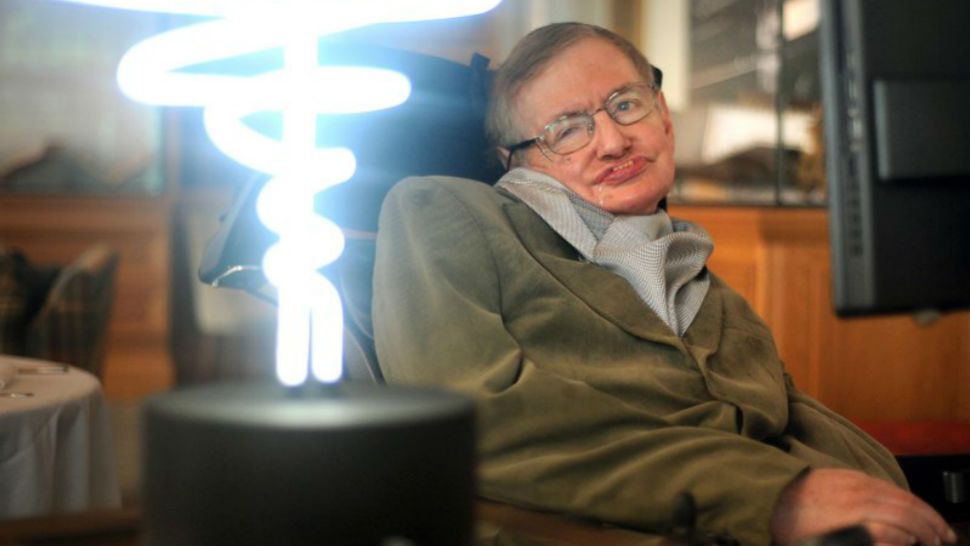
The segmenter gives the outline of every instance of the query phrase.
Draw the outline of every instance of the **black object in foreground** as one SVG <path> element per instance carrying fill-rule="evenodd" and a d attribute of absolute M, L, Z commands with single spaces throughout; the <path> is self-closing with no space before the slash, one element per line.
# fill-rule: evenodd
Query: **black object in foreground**
<path fill-rule="evenodd" d="M 868 531 L 862 525 L 854 525 L 856 526 L 847 527 L 796 542 L 793 546 L 872 546 L 873 542 L 872 538 Z"/>

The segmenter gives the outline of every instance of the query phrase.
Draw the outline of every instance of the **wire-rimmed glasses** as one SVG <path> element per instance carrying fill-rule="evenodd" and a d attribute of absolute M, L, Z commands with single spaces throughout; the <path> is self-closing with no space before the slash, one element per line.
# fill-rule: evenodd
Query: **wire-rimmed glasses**
<path fill-rule="evenodd" d="M 603 106 L 591 112 L 582 112 L 563 115 L 546 125 L 540 135 L 506 147 L 509 153 L 506 170 L 509 170 L 514 153 L 535 144 L 546 157 L 553 160 L 552 154 L 563 155 L 573 153 L 589 144 L 595 131 L 595 114 L 605 110 L 613 121 L 624 126 L 633 124 L 647 117 L 656 109 L 658 85 L 638 81 L 615 92 L 604 102 Z"/>

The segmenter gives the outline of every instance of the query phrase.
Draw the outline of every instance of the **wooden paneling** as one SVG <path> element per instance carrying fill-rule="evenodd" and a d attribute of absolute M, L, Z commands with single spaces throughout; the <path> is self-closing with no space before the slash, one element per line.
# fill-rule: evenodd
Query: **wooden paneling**
<path fill-rule="evenodd" d="M 839 319 L 831 309 L 830 260 L 826 212 L 821 209 L 739 208 L 673 206 L 670 211 L 674 216 L 696 221 L 707 229 L 715 240 L 715 250 L 709 268 L 740 292 L 772 328 L 780 353 L 799 387 L 841 414 L 862 421 L 970 420 L 970 312 L 953 313 L 927 326 L 921 326 L 910 316 Z"/>
<path fill-rule="evenodd" d="M 4 196 L 0 198 L 0 241 L 25 253 L 32 262 L 44 264 L 67 264 L 92 245 L 102 241 L 120 253 L 116 282 L 115 298 L 108 335 L 103 382 L 107 395 L 117 397 L 137 396 L 169 388 L 172 376 L 171 364 L 168 352 L 169 328 L 169 259 L 170 207 L 166 198 L 108 197 Z"/>
<path fill-rule="evenodd" d="M 782 357 L 800 388 L 852 419 L 875 421 L 893 420 L 950 419 L 970 421 L 970 312 L 954 313 L 924 328 L 908 316 L 839 320 L 831 310 L 828 243 L 825 210 L 794 209 L 672 206 L 673 215 L 696 221 L 706 228 L 715 240 L 715 249 L 709 267 L 743 294 L 773 330 Z M 108 395 L 118 397 L 137 396 L 169 387 L 173 377 L 168 349 L 169 327 L 169 204 L 165 199 L 21 197 L 0 197 L 0 241 L 23 250 L 36 262 L 67 263 L 94 242 L 104 241 L 121 252 L 115 306 L 109 334 L 104 382 Z"/>

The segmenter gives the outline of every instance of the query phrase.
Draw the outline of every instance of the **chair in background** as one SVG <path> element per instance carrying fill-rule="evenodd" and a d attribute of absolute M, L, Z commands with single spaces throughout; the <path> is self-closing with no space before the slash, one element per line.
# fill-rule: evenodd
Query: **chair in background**
<path fill-rule="evenodd" d="M 26 348 L 27 328 L 39 311 L 59 271 L 59 267 L 51 265 L 41 265 L 33 263 L 21 252 L 12 248 L 7 248 L 0 242 L 0 354 L 26 356 Z"/>
<path fill-rule="evenodd" d="M 69 364 L 86 370 L 101 379 L 108 325 L 114 296 L 115 278 L 119 257 L 118 253 L 103 245 L 97 245 L 84 252 L 73 262 L 60 270 L 40 310 L 27 326 L 26 339 L 26 352 L 28 356 Z"/>

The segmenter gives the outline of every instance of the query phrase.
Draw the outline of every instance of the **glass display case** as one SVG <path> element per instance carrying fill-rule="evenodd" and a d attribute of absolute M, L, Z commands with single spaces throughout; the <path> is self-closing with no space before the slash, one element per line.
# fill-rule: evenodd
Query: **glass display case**
<path fill-rule="evenodd" d="M 506 0 L 495 12 L 436 29 L 380 28 L 380 35 L 466 62 L 472 50 L 491 56 L 495 67 L 521 35 L 530 29 L 555 20 L 581 20 L 612 27 L 639 45 L 665 72 L 665 92 L 674 120 L 677 139 L 678 179 L 670 200 L 681 203 L 783 206 L 822 206 L 826 200 L 818 68 L 818 0 L 614 0 L 596 4 L 575 0 Z M 219 180 L 245 180 L 246 173 L 222 167 L 201 131 L 198 111 L 173 112 L 141 105 L 122 96 L 114 80 L 119 58 L 127 48 L 172 21 L 138 12 L 98 9 L 50 0 L 0 0 L 0 179 L 0 193 L 111 194 L 161 194 L 167 177 L 187 186 Z M 659 9 L 680 13 L 675 25 L 655 16 Z M 163 151 L 167 148 L 179 160 L 164 165 Z M 675 63 L 668 57 L 676 49 Z"/>
<path fill-rule="evenodd" d="M 825 204 L 825 187 L 818 66 L 818 0 L 690 0 L 686 26 L 689 66 L 685 72 L 687 81 L 686 100 L 681 108 L 672 107 L 677 138 L 678 181 L 671 197 L 673 202 L 811 206 Z"/>

